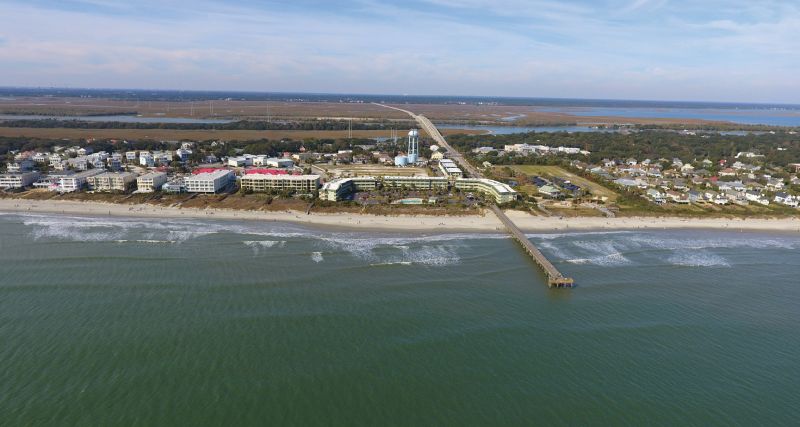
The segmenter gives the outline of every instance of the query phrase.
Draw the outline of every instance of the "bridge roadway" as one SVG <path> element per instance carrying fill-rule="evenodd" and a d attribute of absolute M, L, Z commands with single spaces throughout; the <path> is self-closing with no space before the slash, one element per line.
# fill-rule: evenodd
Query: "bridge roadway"
<path fill-rule="evenodd" d="M 563 276 L 558 270 L 544 255 L 524 234 L 496 204 L 492 204 L 490 208 L 511 235 L 543 270 L 548 278 L 548 287 L 574 287 L 574 279 Z M 471 176 L 477 178 L 483 178 L 482 174 L 463 157 L 461 153 L 451 147 L 431 121 L 423 115 L 417 115 L 410 111 L 384 104 L 374 103 L 375 105 L 404 112 L 409 115 L 430 135 L 432 139 L 446 150 L 450 158 Z"/>

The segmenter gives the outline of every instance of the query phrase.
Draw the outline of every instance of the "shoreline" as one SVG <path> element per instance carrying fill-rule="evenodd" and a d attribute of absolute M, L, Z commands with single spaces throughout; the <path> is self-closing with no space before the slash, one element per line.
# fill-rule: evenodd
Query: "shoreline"
<path fill-rule="evenodd" d="M 415 216 L 405 215 L 387 216 L 347 213 L 312 213 L 308 215 L 297 211 L 256 211 L 167 207 L 144 204 L 120 204 L 97 202 L 50 200 L 0 199 L 0 212 L 13 213 L 48 213 L 81 215 L 101 217 L 169 218 L 260 221 L 265 222 L 282 222 L 315 227 L 370 231 L 399 232 L 471 232 L 480 233 L 505 231 L 499 220 L 492 214 L 465 216 Z M 767 219 L 763 218 L 743 219 L 714 218 L 646 217 L 622 217 L 618 218 L 588 217 L 565 218 L 534 216 L 521 211 L 506 211 L 507 215 L 525 232 L 613 230 L 705 229 L 743 231 L 765 231 L 789 233 L 800 233 L 800 217 Z"/>

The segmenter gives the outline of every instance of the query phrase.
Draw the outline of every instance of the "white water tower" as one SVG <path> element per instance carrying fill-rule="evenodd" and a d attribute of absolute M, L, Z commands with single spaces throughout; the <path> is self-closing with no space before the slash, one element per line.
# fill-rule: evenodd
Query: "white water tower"
<path fill-rule="evenodd" d="M 418 159 L 418 154 L 419 146 L 418 148 L 419 140 L 419 134 L 417 129 L 411 129 L 408 134 L 408 146 L 407 155 L 408 163 L 413 165 L 417 163 Z"/>

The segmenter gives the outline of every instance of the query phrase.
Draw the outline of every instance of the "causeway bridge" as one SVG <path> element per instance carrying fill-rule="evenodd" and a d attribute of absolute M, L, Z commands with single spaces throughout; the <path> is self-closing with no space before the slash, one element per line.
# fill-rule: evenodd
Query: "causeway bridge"
<path fill-rule="evenodd" d="M 491 204 L 490 209 L 498 218 L 509 233 L 522 247 L 547 276 L 549 287 L 570 288 L 575 286 L 573 279 L 564 276 L 524 234 L 496 204 Z M 418 123 L 420 127 L 428 133 L 434 141 L 446 150 L 450 158 L 471 176 L 477 178 L 483 178 L 482 174 L 463 157 L 461 153 L 451 147 L 432 122 L 426 117 L 404 109 L 374 102 L 375 105 L 400 111 L 409 115 Z"/>

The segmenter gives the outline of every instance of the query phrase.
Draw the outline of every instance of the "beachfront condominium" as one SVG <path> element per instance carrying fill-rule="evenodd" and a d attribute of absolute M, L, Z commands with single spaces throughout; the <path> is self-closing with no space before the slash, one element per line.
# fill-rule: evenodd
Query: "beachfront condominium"
<path fill-rule="evenodd" d="M 87 184 L 88 178 L 98 175 L 105 171 L 98 169 L 92 169 L 82 172 L 61 176 L 58 180 L 57 186 L 53 187 L 54 190 L 62 193 L 78 191 L 84 188 Z"/>
<path fill-rule="evenodd" d="M 148 193 L 161 190 L 162 186 L 167 182 L 167 174 L 163 172 L 151 172 L 137 177 L 137 192 Z"/>
<path fill-rule="evenodd" d="M 419 177 L 385 176 L 380 180 L 374 177 L 365 177 L 343 178 L 325 183 L 320 192 L 319 196 L 321 200 L 337 201 L 349 198 L 354 192 L 363 191 L 372 191 L 379 187 L 379 181 L 386 188 L 401 188 L 432 191 L 448 189 L 451 183 L 450 179 L 443 177 Z M 506 184 L 489 179 L 457 178 L 452 181 L 454 187 L 463 191 L 472 191 L 488 195 L 497 203 L 501 204 L 516 200 L 518 193 Z"/>
<path fill-rule="evenodd" d="M 319 195 L 321 200 L 338 201 L 348 197 L 354 192 L 361 191 L 371 191 L 378 188 L 378 182 L 377 178 L 370 176 L 362 176 L 358 177 L 341 178 L 325 183 L 322 188 Z"/>
<path fill-rule="evenodd" d="M 11 173 L 0 175 L 0 189 L 15 189 L 27 187 L 33 185 L 38 180 L 40 175 L 38 172 L 33 171 L 31 172 L 27 172 Z"/>
<path fill-rule="evenodd" d="M 463 178 L 455 180 L 455 187 L 463 191 L 474 191 L 489 195 L 495 199 L 495 202 L 500 204 L 515 201 L 518 193 L 506 184 L 494 180 L 473 178 Z"/>
<path fill-rule="evenodd" d="M 199 173 L 191 176 L 184 177 L 184 182 L 187 192 L 194 193 L 216 193 L 222 190 L 234 180 L 233 171 L 222 169 L 212 171 Z"/>
<path fill-rule="evenodd" d="M 134 173 L 126 172 L 107 172 L 96 175 L 87 178 L 88 190 L 102 192 L 125 192 L 131 189 L 136 181 L 136 176 Z"/>
<path fill-rule="evenodd" d="M 241 185 L 242 189 L 255 192 L 260 192 L 290 190 L 306 193 L 310 193 L 316 190 L 320 184 L 320 175 L 282 175 L 260 174 L 247 174 L 241 178 Z"/>
<path fill-rule="evenodd" d="M 411 176 L 410 176 L 382 176 L 382 182 L 385 187 L 413 189 L 420 190 L 428 190 L 447 189 L 449 185 L 448 179 L 444 177 Z"/>

